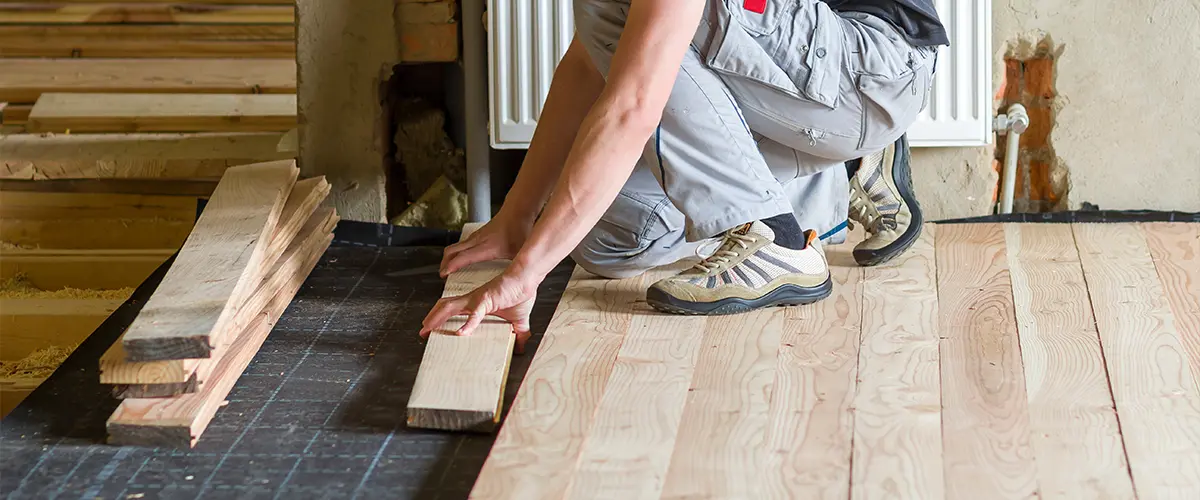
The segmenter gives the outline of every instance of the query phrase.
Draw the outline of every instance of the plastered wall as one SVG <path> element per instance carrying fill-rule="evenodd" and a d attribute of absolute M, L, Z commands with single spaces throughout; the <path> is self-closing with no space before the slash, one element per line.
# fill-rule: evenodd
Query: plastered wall
<path fill-rule="evenodd" d="M 993 0 L 994 89 L 999 87 L 1004 75 L 1003 57 L 1037 40 L 1051 39 L 1057 50 L 1055 92 L 1061 98 L 1050 139 L 1061 165 L 1069 169 L 1067 208 L 1078 209 L 1084 201 L 1106 209 L 1146 209 L 1200 211 L 1200 0 Z M 926 148 L 914 151 L 914 183 L 930 219 L 990 214 L 997 175 L 992 169 L 993 148 Z"/>

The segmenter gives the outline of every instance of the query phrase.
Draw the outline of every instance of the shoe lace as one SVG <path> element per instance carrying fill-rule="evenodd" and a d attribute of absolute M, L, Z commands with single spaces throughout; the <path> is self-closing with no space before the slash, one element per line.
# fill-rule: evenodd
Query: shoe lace
<path fill-rule="evenodd" d="M 734 259 L 741 255 L 740 251 L 749 248 L 749 245 L 757 242 L 758 238 L 750 234 L 738 234 L 731 230 L 727 232 L 721 245 L 717 251 L 707 258 L 694 265 L 693 268 L 708 274 L 715 272 L 726 266 Z"/>
<path fill-rule="evenodd" d="M 856 228 L 854 222 L 859 222 L 870 235 L 896 229 L 898 225 L 894 214 L 881 214 L 872 200 L 859 188 L 852 188 L 851 192 L 849 216 L 851 220 L 848 225 L 852 229 Z"/>

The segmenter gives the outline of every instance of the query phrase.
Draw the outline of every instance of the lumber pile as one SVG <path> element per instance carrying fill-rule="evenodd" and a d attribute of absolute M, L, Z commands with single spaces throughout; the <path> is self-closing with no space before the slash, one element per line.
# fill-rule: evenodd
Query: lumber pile
<path fill-rule="evenodd" d="M 338 219 L 334 209 L 320 206 L 331 186 L 321 177 L 297 181 L 295 161 L 283 160 L 228 168 L 164 279 L 122 336 L 100 359 L 101 383 L 112 385 L 115 395 L 123 400 L 107 422 L 110 441 L 115 444 L 162 446 L 193 446 L 290 301 L 332 240 L 332 230 Z"/>

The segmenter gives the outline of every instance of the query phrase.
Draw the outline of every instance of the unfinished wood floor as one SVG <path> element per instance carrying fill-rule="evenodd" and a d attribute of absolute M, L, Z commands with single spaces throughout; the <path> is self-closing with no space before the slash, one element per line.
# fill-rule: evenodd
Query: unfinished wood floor
<path fill-rule="evenodd" d="M 854 267 L 847 244 L 829 248 L 836 292 L 820 304 L 723 317 L 678 317 L 655 314 L 642 299 L 654 276 L 607 282 L 576 270 L 473 491 L 473 498 L 536 499 L 719 499 L 833 499 L 1142 498 L 1200 499 L 1200 224 L 970 224 L 927 226 L 920 241 L 899 260 L 874 268 Z"/>

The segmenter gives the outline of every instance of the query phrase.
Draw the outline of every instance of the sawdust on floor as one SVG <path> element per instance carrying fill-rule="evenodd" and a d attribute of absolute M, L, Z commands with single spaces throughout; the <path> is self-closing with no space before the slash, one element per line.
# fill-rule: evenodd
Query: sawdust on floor
<path fill-rule="evenodd" d="M 100 290 L 94 289 L 80 289 L 68 287 L 57 290 L 43 290 L 33 286 L 23 274 L 18 274 L 0 283 L 0 298 L 25 299 L 94 299 L 123 300 L 132 295 L 134 289 L 129 287 L 117 289 Z"/>

